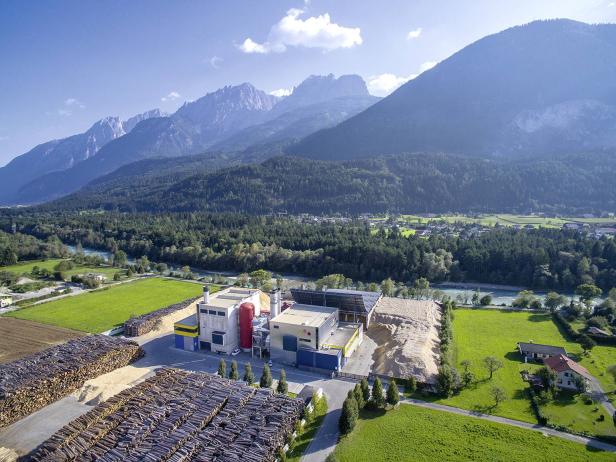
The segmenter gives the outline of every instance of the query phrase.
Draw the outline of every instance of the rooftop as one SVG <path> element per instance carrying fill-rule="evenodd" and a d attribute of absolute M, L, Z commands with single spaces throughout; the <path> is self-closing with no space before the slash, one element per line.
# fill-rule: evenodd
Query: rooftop
<path fill-rule="evenodd" d="M 312 305 L 325 306 L 337 308 L 343 311 L 349 311 L 361 313 L 370 313 L 374 308 L 382 296 L 379 292 L 372 292 L 342 289 L 311 290 L 299 289 L 291 289 L 292 296 L 296 302 L 308 305 Z"/>
<path fill-rule="evenodd" d="M 257 291 L 256 289 L 251 289 L 233 288 L 228 290 L 219 292 L 210 297 L 208 304 L 205 304 L 206 307 L 217 308 L 230 308 L 237 304 Z M 204 305 L 201 301 L 200 306 Z"/>
<path fill-rule="evenodd" d="M 322 346 L 337 347 L 341 348 L 345 347 L 360 326 L 360 324 L 352 323 L 344 323 L 339 325 L 337 329 L 333 331 L 332 335 L 328 337 L 322 339 Z"/>
<path fill-rule="evenodd" d="M 562 347 L 547 345 L 532 343 L 519 342 L 518 345 L 520 349 L 526 352 L 545 354 L 553 356 L 560 355 L 565 355 L 567 354 L 566 350 Z"/>
<path fill-rule="evenodd" d="M 311 326 L 316 327 L 321 326 L 331 315 L 338 310 L 335 308 L 320 306 L 295 304 L 270 321 L 272 323 L 276 323 Z"/>
<path fill-rule="evenodd" d="M 198 322 L 196 318 L 196 315 L 192 315 L 178 321 L 173 325 L 179 325 L 191 327 L 195 327 L 198 326 Z"/>
<path fill-rule="evenodd" d="M 562 354 L 560 355 L 551 357 L 544 360 L 544 364 L 551 369 L 557 372 L 562 372 L 571 370 L 588 379 L 592 379 L 592 377 L 588 371 L 582 366 L 568 357 Z"/>

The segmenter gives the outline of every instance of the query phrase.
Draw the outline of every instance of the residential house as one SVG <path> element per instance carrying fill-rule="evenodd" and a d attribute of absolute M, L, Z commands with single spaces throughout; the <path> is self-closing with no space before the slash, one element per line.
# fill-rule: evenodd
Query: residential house
<path fill-rule="evenodd" d="M 567 355 L 566 350 L 562 347 L 532 343 L 519 342 L 517 345 L 520 353 L 524 358 L 525 360 L 541 360 L 555 356 L 562 355 Z"/>
<path fill-rule="evenodd" d="M 0 294 L 0 308 L 4 308 L 10 306 L 13 302 L 12 297 L 8 295 L 2 294 Z"/>
<path fill-rule="evenodd" d="M 587 389 L 592 376 L 585 368 L 565 355 L 553 356 L 544 360 L 545 366 L 557 373 L 557 377 L 556 384 L 558 388 L 570 390 L 577 390 L 578 388 L 576 384 L 581 378 L 585 385 L 585 389 Z"/>

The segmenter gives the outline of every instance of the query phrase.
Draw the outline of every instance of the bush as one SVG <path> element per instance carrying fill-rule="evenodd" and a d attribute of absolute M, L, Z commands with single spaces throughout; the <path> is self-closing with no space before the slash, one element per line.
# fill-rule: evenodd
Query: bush
<path fill-rule="evenodd" d="M 543 413 L 540 407 L 537 396 L 532 388 L 528 388 L 528 393 L 530 397 L 531 402 L 531 406 L 534 412 L 536 417 L 539 424 L 544 426 L 548 424 L 548 419 Z"/>
<path fill-rule="evenodd" d="M 364 408 L 366 403 L 364 399 L 364 398 L 360 384 L 356 384 L 353 390 L 353 393 L 358 406 L 358 410 L 359 408 L 360 410 Z"/>
<path fill-rule="evenodd" d="M 263 368 L 263 372 L 261 377 L 260 380 L 260 387 L 263 388 L 270 388 L 272 384 L 272 377 L 270 369 L 268 365 L 266 363 Z"/>
<path fill-rule="evenodd" d="M 414 393 L 417 389 L 417 382 L 415 378 L 416 377 L 410 376 L 406 381 L 405 385 L 405 389 L 407 393 Z"/>
<path fill-rule="evenodd" d="M 231 363 L 231 368 L 229 374 L 229 379 L 233 380 L 237 380 L 239 379 L 239 375 L 237 363 L 234 359 Z"/>
<path fill-rule="evenodd" d="M 481 306 L 486 306 L 491 305 L 492 301 L 492 299 L 491 295 L 487 294 L 482 297 L 481 298 L 479 302 Z"/>
<path fill-rule="evenodd" d="M 284 369 L 281 369 L 280 374 L 279 380 L 277 385 L 276 390 L 278 393 L 285 394 L 288 392 L 288 385 L 286 381 L 286 373 Z"/>
<path fill-rule="evenodd" d="M 457 371 L 454 367 L 448 365 L 444 365 L 438 368 L 437 383 L 437 388 L 441 396 L 446 397 L 450 397 L 459 389 L 460 383 L 460 379 L 459 375 Z"/>

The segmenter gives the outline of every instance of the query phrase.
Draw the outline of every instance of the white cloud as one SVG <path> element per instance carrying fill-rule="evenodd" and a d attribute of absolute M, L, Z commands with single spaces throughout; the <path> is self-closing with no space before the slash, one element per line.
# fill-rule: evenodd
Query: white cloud
<path fill-rule="evenodd" d="M 69 97 L 71 98 L 67 98 L 64 102 L 64 106 L 69 107 L 76 107 L 81 109 L 85 109 L 85 105 L 81 102 L 75 98 Z"/>
<path fill-rule="evenodd" d="M 270 92 L 269 94 L 274 96 L 281 97 L 288 96 L 292 94 L 293 90 L 292 88 L 290 89 L 281 88 Z"/>
<path fill-rule="evenodd" d="M 373 76 L 369 78 L 367 83 L 369 91 L 371 94 L 379 96 L 385 96 L 389 94 L 405 83 L 416 78 L 422 73 L 434 67 L 438 63 L 430 61 L 422 63 L 419 68 L 419 72 L 406 76 L 398 76 L 394 74 L 388 73 Z"/>
<path fill-rule="evenodd" d="M 162 97 L 161 100 L 162 102 L 173 101 L 174 101 L 180 98 L 181 96 L 178 92 L 174 91 L 172 91 L 167 95 Z"/>
<path fill-rule="evenodd" d="M 9 137 L 7 136 L 0 136 L 0 141 L 4 141 L 9 140 Z"/>
<path fill-rule="evenodd" d="M 346 27 L 332 22 L 328 13 L 303 19 L 301 17 L 306 11 L 294 8 L 289 10 L 283 18 L 271 28 L 266 41 L 262 43 L 258 43 L 248 37 L 238 48 L 245 53 L 266 53 L 275 52 L 280 53 L 286 51 L 289 46 L 295 47 L 318 48 L 329 51 L 340 48 L 350 48 L 362 44 L 362 40 L 360 28 Z"/>
<path fill-rule="evenodd" d="M 244 53 L 256 53 L 262 54 L 270 52 L 265 45 L 258 44 L 248 37 L 242 44 L 237 47 Z"/>
<path fill-rule="evenodd" d="M 422 33 L 422 29 L 420 26 L 419 28 L 409 31 L 407 35 L 407 40 L 410 40 L 419 38 Z"/>
<path fill-rule="evenodd" d="M 612 1 L 613 2 L 608 3 L 608 7 L 612 7 L 616 6 L 616 2 Z"/>
<path fill-rule="evenodd" d="M 67 109 L 64 109 L 60 108 L 62 109 L 58 109 L 57 114 L 64 117 L 68 117 L 72 115 L 72 111 L 71 111 Z"/>
<path fill-rule="evenodd" d="M 219 65 L 223 60 L 223 59 L 217 56 L 212 56 L 214 57 L 210 58 L 209 63 L 214 69 L 219 69 L 220 67 L 220 65 Z"/>

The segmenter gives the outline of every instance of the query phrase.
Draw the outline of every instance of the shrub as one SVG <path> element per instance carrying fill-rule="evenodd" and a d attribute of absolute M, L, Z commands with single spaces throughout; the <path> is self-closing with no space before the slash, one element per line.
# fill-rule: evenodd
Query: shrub
<path fill-rule="evenodd" d="M 226 376 L 226 362 L 223 360 L 225 359 L 220 359 L 218 368 L 217 375 L 218 375 L 223 378 Z"/>
<path fill-rule="evenodd" d="M 360 384 L 356 384 L 353 390 L 353 393 L 359 409 L 363 409 L 365 406 L 366 402 L 365 402 L 364 398 Z"/>
<path fill-rule="evenodd" d="M 286 373 L 284 369 L 281 369 L 280 374 L 279 380 L 277 385 L 276 390 L 278 393 L 285 394 L 288 392 L 288 385 L 286 381 Z"/>
<path fill-rule="evenodd" d="M 406 381 L 405 386 L 405 390 L 409 393 L 414 393 L 417 389 L 417 382 L 415 378 L 416 377 L 410 376 Z"/>
<path fill-rule="evenodd" d="M 260 380 L 260 387 L 263 388 L 270 388 L 272 384 L 272 377 L 270 369 L 268 365 L 266 363 L 263 368 L 263 372 L 261 377 Z"/>
<path fill-rule="evenodd" d="M 342 435 L 347 434 L 352 431 L 356 424 L 357 419 L 359 414 L 358 410 L 357 403 L 353 397 L 347 397 L 343 403 L 342 412 L 339 421 L 339 429 Z"/>
<path fill-rule="evenodd" d="M 239 374 L 238 370 L 237 363 L 234 359 L 231 363 L 231 368 L 229 374 L 229 379 L 234 380 L 238 380 L 239 378 Z"/>
<path fill-rule="evenodd" d="M 363 378 L 360 383 L 360 387 L 362 392 L 364 403 L 367 404 L 370 399 L 371 395 L 370 388 L 367 379 Z"/>
<path fill-rule="evenodd" d="M 250 363 L 245 363 L 245 368 L 244 366 L 245 371 L 244 374 L 243 379 L 248 385 L 252 385 L 255 381 L 255 377 Z"/>

